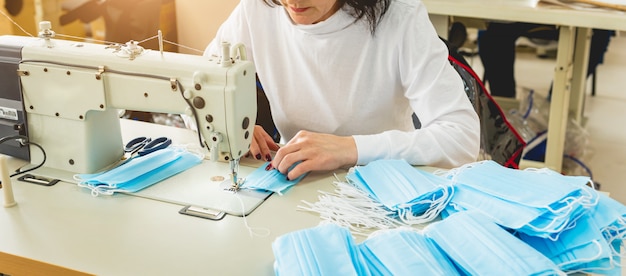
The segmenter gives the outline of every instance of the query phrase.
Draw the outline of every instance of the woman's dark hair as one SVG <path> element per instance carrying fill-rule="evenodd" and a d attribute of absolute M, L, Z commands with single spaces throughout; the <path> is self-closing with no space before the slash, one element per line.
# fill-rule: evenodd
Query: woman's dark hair
<path fill-rule="evenodd" d="M 342 7 L 346 6 L 346 5 L 350 7 L 349 13 L 355 18 L 355 21 L 357 21 L 364 17 L 367 21 L 369 25 L 371 33 L 374 34 L 376 28 L 383 16 L 387 11 L 390 5 L 392 0 L 338 0 L 338 4 Z M 280 0 L 261 0 L 270 6 L 280 6 L 281 4 Z"/>

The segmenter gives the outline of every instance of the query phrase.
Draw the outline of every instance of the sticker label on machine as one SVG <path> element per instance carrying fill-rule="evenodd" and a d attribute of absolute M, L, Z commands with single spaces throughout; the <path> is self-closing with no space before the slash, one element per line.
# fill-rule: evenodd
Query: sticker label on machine
<path fill-rule="evenodd" d="M 0 118 L 4 119 L 17 120 L 18 120 L 18 113 L 17 109 L 16 109 L 5 107 L 0 106 Z"/>

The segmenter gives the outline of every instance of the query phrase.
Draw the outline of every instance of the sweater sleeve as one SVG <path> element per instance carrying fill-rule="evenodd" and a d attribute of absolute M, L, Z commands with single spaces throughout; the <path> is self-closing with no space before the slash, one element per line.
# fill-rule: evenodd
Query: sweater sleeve
<path fill-rule="evenodd" d="M 480 130 L 479 119 L 464 90 L 463 83 L 459 75 L 447 60 L 448 52 L 446 45 L 439 38 L 430 22 L 425 7 L 420 3 L 417 9 L 417 16 L 411 16 L 404 26 L 404 33 L 400 34 L 398 46 L 399 57 L 398 62 L 402 85 L 405 91 L 404 96 L 409 99 L 411 107 L 420 120 L 421 128 L 410 131 L 392 130 L 370 135 L 354 135 L 358 153 L 358 164 L 365 164 L 378 159 L 403 159 L 414 165 L 425 165 L 449 168 L 476 161 L 480 146 Z"/>

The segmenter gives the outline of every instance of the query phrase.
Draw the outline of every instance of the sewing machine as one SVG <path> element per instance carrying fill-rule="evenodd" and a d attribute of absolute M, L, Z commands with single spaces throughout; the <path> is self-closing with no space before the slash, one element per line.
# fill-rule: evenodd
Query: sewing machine
<path fill-rule="evenodd" d="M 45 167 L 76 173 L 94 173 L 109 167 L 119 161 L 123 154 L 123 144 L 120 131 L 119 109 L 190 115 L 197 123 L 200 143 L 207 148 L 212 160 L 231 162 L 232 179 L 236 184 L 239 159 L 248 152 L 256 117 L 256 90 L 255 69 L 251 61 L 246 61 L 243 46 L 224 43 L 221 57 L 207 57 L 158 51 L 145 50 L 133 42 L 117 45 L 105 45 L 55 39 L 49 23 L 41 22 L 39 37 L 0 36 L 0 137 L 22 135 L 41 146 L 45 151 Z M 0 153 L 39 163 L 44 157 L 40 149 L 22 146 L 16 141 L 0 144 Z"/>

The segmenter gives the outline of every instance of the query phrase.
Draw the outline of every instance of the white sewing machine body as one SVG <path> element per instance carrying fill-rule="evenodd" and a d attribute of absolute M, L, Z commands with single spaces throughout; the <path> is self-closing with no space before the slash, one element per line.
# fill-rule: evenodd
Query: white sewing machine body
<path fill-rule="evenodd" d="M 28 136 L 30 141 L 39 144 L 46 150 L 47 159 L 44 166 L 74 173 L 91 173 L 99 171 L 120 160 L 123 155 L 123 144 L 120 130 L 118 110 L 123 109 L 139 111 L 184 114 L 195 116 L 199 131 L 213 158 L 223 161 L 237 160 L 248 151 L 256 118 L 256 83 L 254 66 L 251 61 L 227 59 L 227 65 L 217 58 L 146 50 L 136 56 L 107 45 L 62 40 L 14 36 L 0 36 L 0 78 L 3 84 L 0 90 L 0 135 L 7 136 L 6 131 Z M 32 163 L 40 163 L 43 157 L 41 151 L 31 146 L 30 159 Z M 16 154 L 15 149 L 5 147 L 0 152 L 25 159 L 24 153 Z M 21 98 L 14 96 L 21 93 Z"/>

